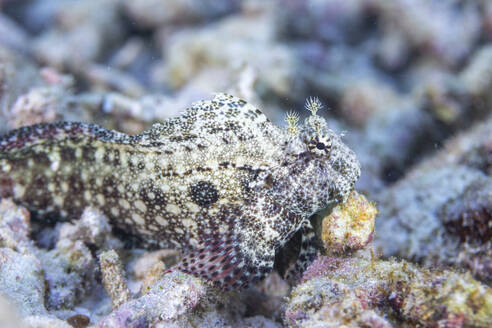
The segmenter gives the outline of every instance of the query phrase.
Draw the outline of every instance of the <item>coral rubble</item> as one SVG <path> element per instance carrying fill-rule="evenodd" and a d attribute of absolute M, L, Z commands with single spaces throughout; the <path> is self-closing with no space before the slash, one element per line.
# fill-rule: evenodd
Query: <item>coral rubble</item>
<path fill-rule="evenodd" d="M 303 278 L 303 282 L 291 292 L 285 314 L 286 323 L 295 327 L 337 327 L 341 325 L 348 325 L 360 327 L 429 326 L 489 327 L 492 323 L 492 290 L 474 279 L 469 275 L 447 270 L 439 271 L 420 268 L 406 261 L 379 260 L 359 254 L 360 256 L 347 258 L 321 257 L 309 267 Z"/>
<path fill-rule="evenodd" d="M 479 279 L 490 283 L 492 275 L 492 194 L 490 173 L 492 121 L 488 120 L 468 132 L 458 136 L 447 143 L 443 150 L 414 168 L 406 177 L 390 188 L 381 193 L 378 197 L 380 216 L 377 221 L 375 242 L 386 257 L 397 255 L 413 260 L 421 261 L 428 265 L 450 265 L 468 269 Z"/>

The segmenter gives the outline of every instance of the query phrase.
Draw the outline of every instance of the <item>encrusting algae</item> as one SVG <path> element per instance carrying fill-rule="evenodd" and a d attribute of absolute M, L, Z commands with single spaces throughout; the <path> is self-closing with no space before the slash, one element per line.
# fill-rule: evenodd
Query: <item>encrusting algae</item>
<path fill-rule="evenodd" d="M 405 261 L 375 259 L 365 251 L 353 257 L 319 257 L 306 271 L 300 284 L 291 292 L 285 314 L 286 322 L 293 327 L 310 327 L 317 324 L 323 324 L 323 327 L 337 327 L 341 325 L 351 325 L 369 327 L 414 327 L 420 325 L 426 327 L 490 327 L 492 323 L 492 289 L 475 280 L 471 275 L 448 270 L 439 271 L 422 268 Z"/>

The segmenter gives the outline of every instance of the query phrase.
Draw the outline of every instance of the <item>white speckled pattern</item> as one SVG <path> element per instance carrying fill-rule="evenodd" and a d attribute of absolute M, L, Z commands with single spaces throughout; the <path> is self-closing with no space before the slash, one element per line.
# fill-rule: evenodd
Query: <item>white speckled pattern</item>
<path fill-rule="evenodd" d="M 39 215 L 72 219 L 78 217 L 86 206 L 100 209 L 117 228 L 138 237 L 147 245 L 184 249 L 188 254 L 178 267 L 182 270 L 217 282 L 224 287 L 241 287 L 271 271 L 276 250 L 297 232 L 309 216 L 333 202 L 346 199 L 360 173 L 360 167 L 354 153 L 343 144 L 338 135 L 326 127 L 324 119 L 315 114 L 294 130 L 276 127 L 260 111 L 244 101 L 228 95 L 219 94 L 212 100 L 198 102 L 178 117 L 153 126 L 150 130 L 139 135 L 131 136 L 84 123 L 69 123 L 41 124 L 16 130 L 0 139 L 0 196 L 12 198 Z"/>

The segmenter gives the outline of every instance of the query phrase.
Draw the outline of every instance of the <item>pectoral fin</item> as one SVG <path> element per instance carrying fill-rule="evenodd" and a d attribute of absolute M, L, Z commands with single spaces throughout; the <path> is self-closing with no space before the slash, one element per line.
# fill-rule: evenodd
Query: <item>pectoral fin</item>
<path fill-rule="evenodd" d="M 185 255 L 180 262 L 173 268 L 214 282 L 216 285 L 225 290 L 239 288 L 246 288 L 250 283 L 255 282 L 264 277 L 272 271 L 274 258 L 274 250 L 265 254 L 261 254 L 255 250 L 247 249 L 241 249 L 241 243 L 233 237 L 225 237 L 218 236 L 209 238 L 197 249 Z"/>

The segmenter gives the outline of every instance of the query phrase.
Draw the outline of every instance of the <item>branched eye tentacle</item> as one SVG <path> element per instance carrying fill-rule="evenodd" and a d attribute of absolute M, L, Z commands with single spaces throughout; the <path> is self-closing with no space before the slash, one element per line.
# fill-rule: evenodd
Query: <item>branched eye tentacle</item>
<path fill-rule="evenodd" d="M 315 97 L 311 97 L 307 99 L 306 98 L 305 108 L 310 111 L 313 116 L 315 116 L 319 110 L 323 108 L 323 105 L 319 99 L 320 98 Z"/>
<path fill-rule="evenodd" d="M 307 119 L 309 121 L 309 125 L 313 128 L 318 135 L 320 135 L 324 125 L 326 125 L 326 123 L 323 118 L 317 115 L 318 111 L 324 107 L 319 98 L 315 97 L 311 97 L 307 99 L 306 98 L 305 108 L 311 112 L 311 116 Z"/>
<path fill-rule="evenodd" d="M 288 124 L 287 131 L 288 131 L 290 135 L 297 135 L 298 131 L 298 126 L 297 126 L 299 119 L 299 115 L 297 112 L 293 111 L 289 111 L 285 119 Z"/>

